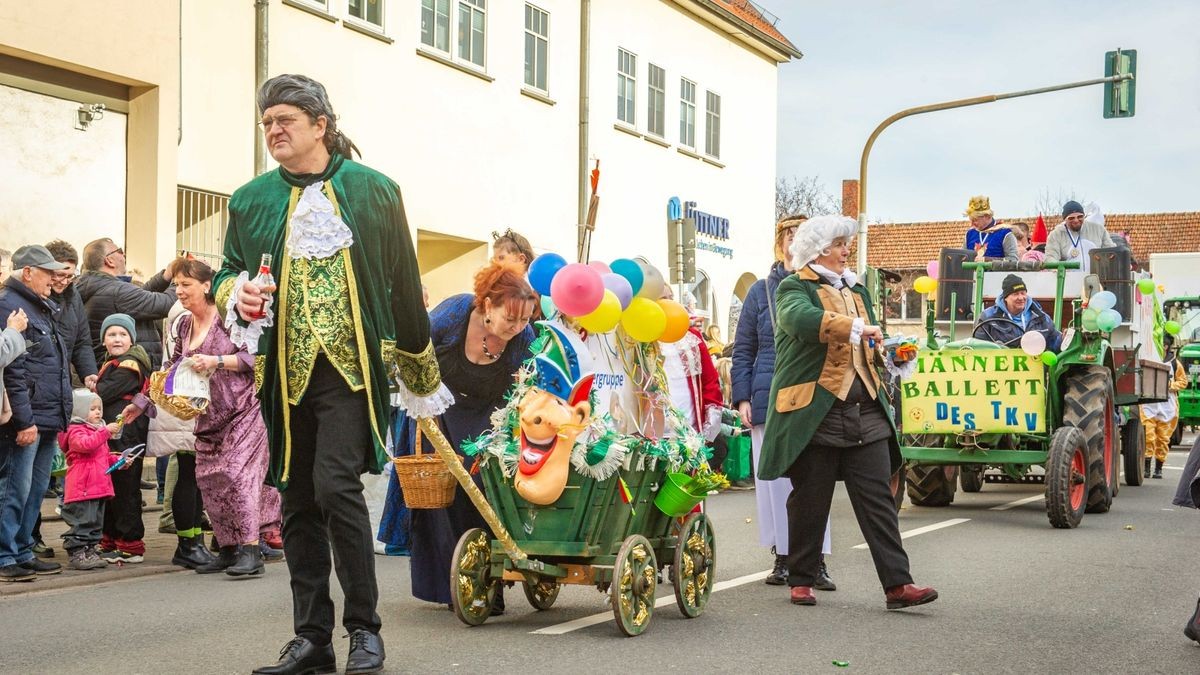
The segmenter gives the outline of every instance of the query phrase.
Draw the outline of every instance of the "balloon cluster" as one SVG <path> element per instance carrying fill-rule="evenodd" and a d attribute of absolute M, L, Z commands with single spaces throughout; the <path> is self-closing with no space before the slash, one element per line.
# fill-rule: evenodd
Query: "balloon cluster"
<path fill-rule="evenodd" d="M 666 283 L 660 271 L 651 265 L 624 258 L 615 260 L 611 264 L 595 261 L 588 263 L 569 263 L 559 254 L 547 253 L 537 257 L 529 268 L 529 283 L 540 294 L 542 311 L 548 318 L 559 313 L 575 319 L 589 333 L 609 333 L 620 325 L 630 337 L 639 342 L 676 342 L 688 332 L 690 320 L 687 310 L 676 301 L 660 298 Z"/>
<path fill-rule="evenodd" d="M 1033 357 L 1038 358 L 1047 366 L 1053 367 L 1058 361 L 1057 355 L 1051 351 L 1047 350 L 1047 344 L 1045 336 L 1040 332 L 1034 331 L 1025 333 L 1021 338 L 1020 345 L 1024 352 Z"/>

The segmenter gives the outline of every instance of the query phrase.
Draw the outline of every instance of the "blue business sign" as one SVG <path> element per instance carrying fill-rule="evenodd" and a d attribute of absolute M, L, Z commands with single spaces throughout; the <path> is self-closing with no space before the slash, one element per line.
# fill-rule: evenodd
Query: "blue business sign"
<path fill-rule="evenodd" d="M 715 239 L 729 240 L 730 219 L 713 215 L 696 209 L 696 202 L 688 200 L 685 204 L 685 217 L 694 219 L 698 233 Z"/>

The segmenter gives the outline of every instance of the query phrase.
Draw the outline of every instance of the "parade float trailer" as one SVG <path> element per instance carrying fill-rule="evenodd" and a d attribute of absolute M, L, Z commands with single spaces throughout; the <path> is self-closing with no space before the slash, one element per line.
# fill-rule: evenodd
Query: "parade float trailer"
<path fill-rule="evenodd" d="M 1091 274 L 1082 273 L 1079 262 L 1049 263 L 965 262 L 970 252 L 947 249 L 940 260 L 937 304 L 930 301 L 927 319 L 927 348 L 919 354 L 915 374 L 897 384 L 908 497 L 917 506 L 949 506 L 960 481 L 965 492 L 977 492 L 989 481 L 1045 484 L 1047 517 L 1056 528 L 1076 528 L 1084 512 L 1105 513 L 1118 491 L 1122 456 L 1127 485 L 1140 485 L 1144 440 L 1135 404 L 1165 400 L 1169 373 L 1153 352 L 1151 303 L 1139 302 L 1125 249 L 1091 250 Z M 989 341 L 989 324 L 1007 319 L 972 322 L 998 294 L 1004 275 L 1020 274 L 1033 297 L 1049 311 L 1064 333 L 1059 353 L 1045 351 L 1045 341 L 1024 336 L 1020 345 Z"/>

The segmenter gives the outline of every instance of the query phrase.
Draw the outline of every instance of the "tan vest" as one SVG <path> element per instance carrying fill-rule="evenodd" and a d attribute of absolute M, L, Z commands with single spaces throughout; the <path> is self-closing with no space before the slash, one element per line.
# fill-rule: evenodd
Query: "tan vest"
<path fill-rule="evenodd" d="M 861 340 L 851 345 L 850 352 L 850 363 L 846 363 L 841 356 L 832 364 L 845 370 L 836 394 L 839 400 L 846 400 L 856 375 L 861 378 L 872 399 L 876 398 L 880 383 L 877 373 L 871 362 L 872 352 L 868 352 Z M 868 318 L 861 302 L 861 298 L 848 287 L 837 290 L 828 285 L 821 285 L 819 291 L 823 307 L 827 310 L 855 318 L 861 318 L 866 322 Z"/>

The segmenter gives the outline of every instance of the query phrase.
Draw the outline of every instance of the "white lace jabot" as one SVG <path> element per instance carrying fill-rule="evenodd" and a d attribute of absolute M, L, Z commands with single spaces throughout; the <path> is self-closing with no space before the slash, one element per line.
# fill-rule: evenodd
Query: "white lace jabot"
<path fill-rule="evenodd" d="M 298 200 L 289 224 L 290 232 L 286 245 L 287 254 L 294 258 L 318 259 L 327 257 L 353 244 L 353 236 L 349 228 L 335 212 L 333 205 L 322 189 L 324 183 L 316 183 L 306 187 Z"/>

